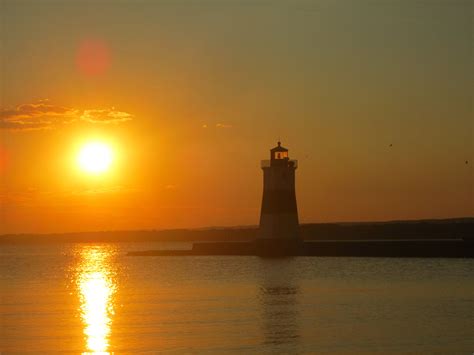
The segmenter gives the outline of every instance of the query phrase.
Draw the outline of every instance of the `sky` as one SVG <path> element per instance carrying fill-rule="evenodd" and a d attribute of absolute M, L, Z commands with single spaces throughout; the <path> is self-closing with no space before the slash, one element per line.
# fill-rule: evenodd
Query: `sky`
<path fill-rule="evenodd" d="M 152 1 L 0 0 L 0 234 L 183 228 L 258 224 L 262 192 L 261 159 L 266 159 L 279 138 L 298 165 L 296 178 L 300 223 L 461 217 L 474 215 L 473 172 L 473 2 L 469 0 L 431 1 L 412 0 L 228 1 Z M 76 163 L 81 147 L 92 141 L 107 145 L 114 155 L 109 169 L 101 174 L 89 174 Z"/>

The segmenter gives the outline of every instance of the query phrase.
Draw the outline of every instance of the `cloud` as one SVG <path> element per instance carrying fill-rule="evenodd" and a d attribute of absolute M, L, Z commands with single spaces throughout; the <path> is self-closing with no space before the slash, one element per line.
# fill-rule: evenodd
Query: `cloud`
<path fill-rule="evenodd" d="M 0 129 L 13 130 L 29 130 L 46 129 L 50 128 L 50 124 L 40 122 L 36 123 L 25 122 L 19 121 L 10 121 L 4 120 L 0 118 Z"/>
<path fill-rule="evenodd" d="M 27 130 L 50 129 L 76 121 L 82 121 L 92 123 L 100 123 L 104 124 L 111 123 L 119 123 L 131 120 L 134 117 L 129 113 L 117 110 L 113 107 L 108 109 L 82 109 L 66 107 L 52 104 L 47 100 L 41 100 L 36 103 L 18 105 L 15 109 L 0 109 L 0 129 L 19 130 Z"/>
<path fill-rule="evenodd" d="M 218 123 L 216 124 L 215 125 L 216 128 L 221 128 L 226 129 L 234 127 L 230 124 Z M 205 129 L 207 129 L 209 127 L 208 124 L 203 124 L 201 127 Z"/>
<path fill-rule="evenodd" d="M 56 126 L 74 121 L 77 117 L 79 110 L 50 104 L 48 100 L 41 100 L 36 103 L 30 104 L 23 104 L 18 106 L 14 109 L 0 109 L 0 129 L 28 130 L 52 128 Z"/>
<path fill-rule="evenodd" d="M 232 128 L 233 126 L 229 124 L 219 123 L 217 123 L 216 126 L 216 128 Z"/>
<path fill-rule="evenodd" d="M 97 109 L 85 110 L 81 116 L 82 120 L 94 123 L 117 123 L 132 120 L 133 116 L 126 112 L 118 111 L 113 107 L 110 109 Z"/>

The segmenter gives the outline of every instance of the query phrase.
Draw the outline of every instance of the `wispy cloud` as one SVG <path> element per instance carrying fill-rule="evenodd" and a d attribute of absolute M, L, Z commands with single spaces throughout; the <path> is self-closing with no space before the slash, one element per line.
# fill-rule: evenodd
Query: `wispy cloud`
<path fill-rule="evenodd" d="M 76 120 L 79 113 L 78 109 L 69 108 L 50 104 L 48 100 L 41 100 L 36 103 L 20 105 L 13 109 L 0 109 L 0 129 L 26 130 L 45 129 L 50 128 Z"/>
<path fill-rule="evenodd" d="M 221 128 L 226 129 L 231 128 L 234 126 L 230 124 L 220 123 L 216 123 L 215 126 L 217 128 Z M 208 124 L 203 124 L 201 127 L 205 129 L 209 127 Z"/>
<path fill-rule="evenodd" d="M 216 128 L 232 128 L 233 126 L 229 124 L 219 123 L 217 123 L 216 126 Z"/>
<path fill-rule="evenodd" d="M 92 123 L 100 123 L 104 124 L 111 123 L 119 123 L 131 120 L 134 116 L 129 113 L 117 110 L 113 107 L 104 109 L 103 108 L 85 109 L 74 108 L 61 106 L 50 103 L 49 100 L 41 100 L 35 103 L 23 104 L 11 109 L 0 109 L 0 129 L 21 130 L 27 130 L 50 129 L 76 121 L 82 121 Z"/>
<path fill-rule="evenodd" d="M 110 109 L 97 109 L 85 110 L 81 116 L 82 120 L 94 123 L 117 123 L 132 120 L 133 116 L 127 112 L 119 111 L 113 107 Z"/>

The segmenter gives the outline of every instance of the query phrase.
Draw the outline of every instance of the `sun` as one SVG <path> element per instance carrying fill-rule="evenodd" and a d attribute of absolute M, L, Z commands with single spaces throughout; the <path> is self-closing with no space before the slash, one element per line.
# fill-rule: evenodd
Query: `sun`
<path fill-rule="evenodd" d="M 99 174 L 104 172 L 108 170 L 112 162 L 113 158 L 112 150 L 107 144 L 100 142 L 89 142 L 82 147 L 79 152 L 78 157 L 78 163 L 80 168 L 84 171 L 94 174 Z"/>

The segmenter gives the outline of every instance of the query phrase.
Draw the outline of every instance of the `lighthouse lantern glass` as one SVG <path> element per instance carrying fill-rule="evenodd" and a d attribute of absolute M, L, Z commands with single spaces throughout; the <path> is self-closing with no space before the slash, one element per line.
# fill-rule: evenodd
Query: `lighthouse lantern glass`
<path fill-rule="evenodd" d="M 286 151 L 278 151 L 274 153 L 274 159 L 283 159 L 288 158 L 288 152 Z"/>

